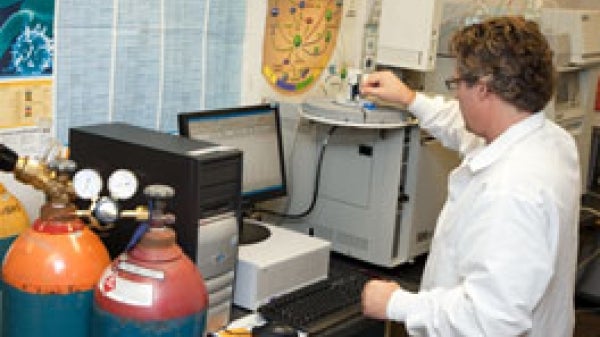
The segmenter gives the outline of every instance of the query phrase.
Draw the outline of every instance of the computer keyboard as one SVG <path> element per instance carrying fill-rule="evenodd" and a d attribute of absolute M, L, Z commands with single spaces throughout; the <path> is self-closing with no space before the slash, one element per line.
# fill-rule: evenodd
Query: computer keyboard
<path fill-rule="evenodd" d="M 328 279 L 312 284 L 290 293 L 274 298 L 266 304 L 259 307 L 258 311 L 266 320 L 285 323 L 311 335 L 333 326 L 339 323 L 361 315 L 361 307 L 360 302 L 363 285 L 369 280 L 368 276 L 358 272 L 344 275 L 331 275 Z"/>

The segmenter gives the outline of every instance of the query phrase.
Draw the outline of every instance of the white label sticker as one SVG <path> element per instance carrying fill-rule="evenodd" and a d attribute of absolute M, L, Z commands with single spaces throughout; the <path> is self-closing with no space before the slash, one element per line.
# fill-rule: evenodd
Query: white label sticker
<path fill-rule="evenodd" d="M 147 284 L 131 281 L 118 276 L 116 271 L 109 269 L 104 274 L 100 280 L 99 285 L 99 289 L 103 295 L 117 302 L 137 306 L 143 306 L 148 307 L 152 305 L 153 297 L 153 288 L 151 284 Z"/>
<path fill-rule="evenodd" d="M 118 269 L 137 275 L 144 277 L 162 280 L 166 277 L 163 271 L 141 267 L 128 262 L 122 261 L 118 263 Z"/>

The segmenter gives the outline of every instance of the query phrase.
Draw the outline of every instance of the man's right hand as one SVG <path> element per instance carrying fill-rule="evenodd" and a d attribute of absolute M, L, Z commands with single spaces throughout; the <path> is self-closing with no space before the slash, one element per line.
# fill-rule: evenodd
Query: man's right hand
<path fill-rule="evenodd" d="M 373 279 L 367 282 L 363 289 L 361 297 L 362 310 L 364 315 L 371 318 L 380 319 L 388 319 L 387 314 L 387 309 L 388 303 L 394 291 L 401 288 L 397 283 L 390 281 Z"/>

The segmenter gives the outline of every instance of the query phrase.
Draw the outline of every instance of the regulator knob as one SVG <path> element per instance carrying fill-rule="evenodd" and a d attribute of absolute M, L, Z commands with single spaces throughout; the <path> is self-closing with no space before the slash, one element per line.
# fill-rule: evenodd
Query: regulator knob
<path fill-rule="evenodd" d="M 76 164 L 73 160 L 65 159 L 59 159 L 51 161 L 48 165 L 50 169 L 59 173 L 73 173 L 77 169 L 77 165 Z"/>
<path fill-rule="evenodd" d="M 175 192 L 173 188 L 167 185 L 160 185 L 156 184 L 154 185 L 149 185 L 145 187 L 143 191 L 144 195 L 150 199 L 165 200 L 173 198 L 175 194 Z"/>
<path fill-rule="evenodd" d="M 149 199 L 149 208 L 151 211 L 151 226 L 157 227 L 175 223 L 175 216 L 166 212 L 167 201 L 174 197 L 175 192 L 173 188 L 167 185 L 148 185 L 143 192 L 145 196 Z"/>

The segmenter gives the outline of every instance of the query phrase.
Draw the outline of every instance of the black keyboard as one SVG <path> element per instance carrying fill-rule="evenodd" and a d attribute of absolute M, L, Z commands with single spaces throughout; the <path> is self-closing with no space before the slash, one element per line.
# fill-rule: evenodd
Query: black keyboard
<path fill-rule="evenodd" d="M 368 281 L 369 277 L 361 273 L 355 273 L 348 275 L 331 275 L 328 279 L 312 284 L 290 293 L 274 298 L 266 304 L 259 307 L 258 311 L 265 320 L 285 323 L 311 335 L 333 326 L 339 323 L 361 315 L 361 296 L 363 285 Z"/>

